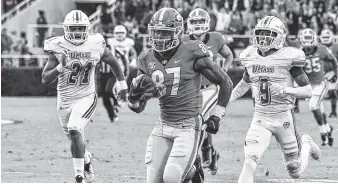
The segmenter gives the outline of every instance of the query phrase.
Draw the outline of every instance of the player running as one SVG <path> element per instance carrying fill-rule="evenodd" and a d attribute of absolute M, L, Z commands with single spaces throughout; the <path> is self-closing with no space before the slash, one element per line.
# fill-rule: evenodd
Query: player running
<path fill-rule="evenodd" d="M 230 49 L 225 43 L 225 38 L 221 33 L 217 32 L 208 32 L 210 28 L 210 17 L 208 13 L 204 9 L 198 8 L 190 12 L 187 21 L 188 30 L 189 34 L 182 37 L 182 43 L 191 40 L 200 40 L 206 45 L 210 60 L 214 62 L 227 71 L 232 63 L 233 59 L 233 55 Z M 204 119 L 208 119 L 209 115 L 211 109 L 213 109 L 217 102 L 217 97 L 219 90 L 219 86 L 215 85 L 208 80 L 202 76 L 201 92 L 203 97 L 202 110 L 202 115 Z M 202 164 L 203 168 L 209 168 L 209 174 L 215 175 L 217 171 L 218 167 L 218 163 L 219 154 L 214 148 L 212 142 L 212 137 L 210 133 L 208 133 L 204 140 L 201 147 L 202 153 Z M 219 63 L 218 64 L 217 57 L 219 53 L 224 59 L 225 57 L 225 62 Z"/>
<path fill-rule="evenodd" d="M 108 49 L 106 49 L 106 44 L 102 35 L 98 34 L 90 34 L 89 31 L 90 22 L 86 14 L 78 10 L 74 10 L 67 14 L 63 22 L 64 30 L 64 36 L 54 37 L 45 41 L 44 46 L 44 50 L 48 52 L 49 57 L 42 74 L 42 82 L 49 85 L 58 79 L 57 90 L 57 110 L 60 122 L 65 134 L 67 135 L 71 142 L 71 150 L 75 173 L 75 183 L 91 182 L 94 178 L 94 171 L 91 163 L 92 159 L 92 154 L 85 149 L 84 138 L 84 130 L 94 113 L 96 108 L 97 99 L 94 76 L 96 66 L 101 60 L 106 63 L 109 64 L 121 85 L 120 97 L 126 99 L 127 85 L 122 72 L 116 61 Z"/>
<path fill-rule="evenodd" d="M 315 31 L 309 28 L 300 31 L 300 40 L 302 48 L 306 55 L 306 64 L 304 70 L 308 77 L 310 81 L 312 87 L 313 93 L 311 98 L 307 99 L 308 101 L 309 108 L 312 112 L 319 126 L 319 131 L 321 135 L 322 143 L 322 147 L 328 144 L 332 147 L 333 141 L 332 134 L 333 128 L 327 123 L 324 110 L 324 106 L 323 101 L 328 91 L 328 86 L 327 82 L 325 78 L 324 63 L 329 62 L 333 65 L 334 77 L 330 79 L 332 82 L 336 82 L 337 76 L 337 62 L 335 58 L 326 46 L 318 45 L 318 41 L 317 35 Z"/>
<path fill-rule="evenodd" d="M 332 64 L 329 62 L 325 62 L 325 70 L 326 72 L 325 77 L 328 81 L 329 82 L 328 87 L 328 94 L 330 99 L 331 105 L 331 111 L 329 115 L 330 119 L 332 117 L 337 117 L 337 109 L 336 111 L 337 98 L 338 82 L 332 79 L 336 78 Z M 332 31 L 328 29 L 324 29 L 321 33 L 320 38 L 321 44 L 327 46 L 335 57 L 337 60 L 338 58 L 338 45 L 337 43 L 333 43 L 333 33 Z"/>
<path fill-rule="evenodd" d="M 253 182 L 253 177 L 261 156 L 268 147 L 271 141 L 273 134 L 280 146 L 285 162 L 287 171 L 292 178 L 297 178 L 301 176 L 308 164 L 309 153 L 312 158 L 318 160 L 321 154 L 320 150 L 309 135 L 303 135 L 300 142 L 296 129 L 292 110 L 294 103 L 296 97 L 311 97 L 311 86 L 307 77 L 302 68 L 305 64 L 305 55 L 302 50 L 292 47 L 283 47 L 286 35 L 286 28 L 282 21 L 276 17 L 272 16 L 266 16 L 258 22 L 254 30 L 253 45 L 245 49 L 239 56 L 240 61 L 245 67 L 243 78 L 233 90 L 230 101 L 231 102 L 245 94 L 251 87 L 255 97 L 255 105 L 253 118 L 245 139 L 244 150 L 245 158 L 242 171 L 237 182 Z M 293 87 L 294 79 L 299 87 Z"/>
<path fill-rule="evenodd" d="M 131 81 L 137 74 L 137 68 L 136 63 L 137 53 L 134 47 L 136 45 L 135 44 L 134 40 L 128 37 L 127 36 L 127 29 L 122 25 L 118 25 L 114 28 L 113 33 L 114 37 L 107 40 L 107 44 L 111 46 L 113 48 L 118 49 L 126 58 L 128 62 L 129 60 L 130 71 L 130 75 L 127 80 L 128 84 L 129 85 Z"/>
<path fill-rule="evenodd" d="M 220 119 L 225 113 L 225 108 L 228 102 L 232 88 L 232 84 L 231 80 L 223 70 L 209 59 L 209 53 L 205 44 L 199 40 L 195 40 L 184 42 L 180 42 L 183 31 L 183 19 L 179 13 L 173 8 L 162 8 L 154 14 L 148 26 L 149 33 L 153 49 L 147 50 L 140 54 L 138 62 L 138 66 L 140 75 L 133 80 L 130 90 L 130 94 L 128 98 L 130 109 L 138 113 L 142 112 L 145 107 L 148 97 L 146 97 L 152 90 L 151 86 L 155 85 L 155 91 L 160 96 L 159 101 L 161 113 L 156 125 L 148 139 L 146 151 L 145 162 L 147 165 L 147 182 L 155 183 L 166 182 L 173 183 L 178 183 L 190 180 L 197 168 L 193 164 L 196 158 L 203 131 L 202 125 L 203 119 L 201 115 L 202 101 L 202 97 L 200 89 L 201 81 L 201 74 L 205 76 L 208 80 L 220 87 L 217 104 L 214 109 L 210 112 L 210 116 L 205 122 L 207 132 L 214 134 L 218 131 Z"/>

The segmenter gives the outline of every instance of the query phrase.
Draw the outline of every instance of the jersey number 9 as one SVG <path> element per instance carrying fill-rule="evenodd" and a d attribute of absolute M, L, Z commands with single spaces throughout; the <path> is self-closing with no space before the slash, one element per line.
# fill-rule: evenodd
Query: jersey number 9
<path fill-rule="evenodd" d="M 259 88 L 260 92 L 260 99 L 261 105 L 266 106 L 264 105 L 269 105 L 271 101 L 271 96 L 270 87 L 269 78 L 266 77 L 262 78 L 264 77 L 260 78 L 260 84 Z"/>

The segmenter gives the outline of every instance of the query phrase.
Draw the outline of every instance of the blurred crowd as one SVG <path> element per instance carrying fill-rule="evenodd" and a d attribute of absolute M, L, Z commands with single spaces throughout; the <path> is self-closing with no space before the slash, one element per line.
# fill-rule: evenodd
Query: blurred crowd
<path fill-rule="evenodd" d="M 193 9 L 199 7 L 208 11 L 211 18 L 211 31 L 215 30 L 227 34 L 250 34 L 258 20 L 267 15 L 273 15 L 278 17 L 283 20 L 288 29 L 290 35 L 296 35 L 300 29 L 307 28 L 312 28 L 319 34 L 322 29 L 329 28 L 336 34 L 338 26 L 338 1 L 334 0 L 132 0 L 118 0 L 116 6 L 112 8 L 106 5 L 103 6 L 103 12 L 101 16 L 102 26 L 102 31 L 106 33 L 111 33 L 114 27 L 119 24 L 123 24 L 127 29 L 131 37 L 139 33 L 147 33 L 147 25 L 153 14 L 159 9 L 163 7 L 174 7 L 179 11 L 185 20 Z"/>
<path fill-rule="evenodd" d="M 2 14 L 6 13 L 18 4 L 22 2 L 24 0 L 4 0 L 0 1 L 2 2 L 1 6 L 2 8 L 1 10 Z"/>

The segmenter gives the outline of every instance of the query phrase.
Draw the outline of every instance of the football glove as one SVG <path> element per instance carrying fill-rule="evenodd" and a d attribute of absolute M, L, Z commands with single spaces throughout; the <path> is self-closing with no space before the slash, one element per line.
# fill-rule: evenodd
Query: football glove
<path fill-rule="evenodd" d="M 208 133 L 215 134 L 218 132 L 220 124 L 221 116 L 222 118 L 225 114 L 225 107 L 218 105 L 217 104 L 211 113 L 210 117 L 205 121 L 206 129 L 205 129 Z"/>
<path fill-rule="evenodd" d="M 130 93 L 128 99 L 131 103 L 139 102 L 142 100 L 147 100 L 152 97 L 154 92 L 155 86 L 152 80 L 148 75 L 142 74 L 133 79 L 130 88 Z"/>

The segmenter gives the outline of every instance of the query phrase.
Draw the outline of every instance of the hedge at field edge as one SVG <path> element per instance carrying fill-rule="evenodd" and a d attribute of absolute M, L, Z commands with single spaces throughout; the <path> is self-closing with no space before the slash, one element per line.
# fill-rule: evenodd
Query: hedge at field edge
<path fill-rule="evenodd" d="M 46 86 L 41 83 L 41 78 L 42 68 L 1 68 L 1 95 L 4 96 L 56 96 L 56 82 L 50 86 Z M 229 69 L 228 74 L 231 78 L 235 86 L 241 79 L 243 74 L 243 69 Z M 249 91 L 245 96 L 250 96 L 251 94 Z"/>

